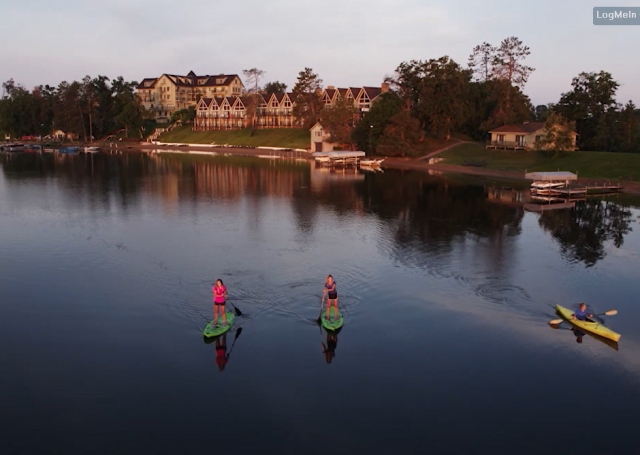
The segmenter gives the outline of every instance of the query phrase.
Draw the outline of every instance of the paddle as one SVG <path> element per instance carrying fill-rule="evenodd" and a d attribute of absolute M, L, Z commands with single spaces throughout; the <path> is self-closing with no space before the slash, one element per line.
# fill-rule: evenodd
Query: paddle
<path fill-rule="evenodd" d="M 234 309 L 237 316 L 241 316 L 243 315 L 242 313 L 232 302 L 228 301 L 227 301 Z"/>
<path fill-rule="evenodd" d="M 242 327 L 239 327 L 236 331 L 234 340 L 228 354 L 227 355 L 227 360 L 233 350 L 236 341 L 240 335 L 241 331 L 242 331 Z"/>
<path fill-rule="evenodd" d="M 597 314 L 593 316 L 601 316 L 605 315 L 610 316 L 615 315 L 619 312 L 618 311 L 614 309 L 615 310 L 610 310 L 606 312 Z M 555 319 L 550 321 L 549 322 L 550 325 L 557 325 L 563 322 L 565 320 L 561 319 Z"/>
<path fill-rule="evenodd" d="M 319 315 L 316 321 L 318 323 L 322 322 L 321 321 L 321 318 L 323 306 L 325 295 L 325 293 L 324 292 L 321 299 L 320 312 L 319 310 Z"/>

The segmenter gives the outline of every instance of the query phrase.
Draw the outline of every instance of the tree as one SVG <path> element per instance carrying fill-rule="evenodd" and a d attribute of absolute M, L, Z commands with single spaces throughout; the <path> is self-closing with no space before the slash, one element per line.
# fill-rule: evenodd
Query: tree
<path fill-rule="evenodd" d="M 496 56 L 496 48 L 488 43 L 485 42 L 480 45 L 474 47 L 472 53 L 469 57 L 468 62 L 469 69 L 472 71 L 476 81 L 485 82 L 489 80 L 493 75 L 493 66 Z"/>
<path fill-rule="evenodd" d="M 593 72 L 588 73 L 582 72 L 572 80 L 572 90 L 562 94 L 560 100 L 556 106 L 556 111 L 568 119 L 576 121 L 576 126 L 581 149 L 590 150 L 599 150 L 607 148 L 608 138 L 613 132 L 608 130 L 612 120 L 611 114 L 616 111 L 617 105 L 615 95 L 619 85 L 608 72 L 601 71 L 597 73 Z"/>
<path fill-rule="evenodd" d="M 263 89 L 265 93 L 269 95 L 274 94 L 283 94 L 286 92 L 287 86 L 286 84 L 278 81 L 272 81 L 274 82 L 269 82 L 265 84 Z"/>
<path fill-rule="evenodd" d="M 355 142 L 360 150 L 366 151 L 369 156 L 375 154 L 378 142 L 391 118 L 401 110 L 403 106 L 403 102 L 394 92 L 388 92 L 380 95 L 379 99 L 372 105 L 370 109 L 358 123 L 352 133 L 352 142 Z"/>
<path fill-rule="evenodd" d="M 464 121 L 467 113 L 468 85 L 471 78 L 471 71 L 462 69 L 458 64 L 447 56 L 437 59 L 431 59 L 422 66 L 424 74 L 420 86 L 420 105 L 419 113 L 431 134 L 449 140 L 452 132 L 458 129 Z"/>
<path fill-rule="evenodd" d="M 533 120 L 537 122 L 546 122 L 549 115 L 554 109 L 555 106 L 552 102 L 547 104 L 538 104 L 533 111 Z"/>
<path fill-rule="evenodd" d="M 575 127 L 574 122 L 571 122 L 558 113 L 552 112 L 545 123 L 546 135 L 542 137 L 537 147 L 546 149 L 548 154 L 553 157 L 557 157 L 565 152 L 574 150 L 574 139 Z"/>
<path fill-rule="evenodd" d="M 95 134 L 97 138 L 101 138 L 112 132 L 115 127 L 112 113 L 114 109 L 114 100 L 112 90 L 109 77 L 99 75 L 91 81 L 93 95 L 95 102 L 93 120 Z"/>
<path fill-rule="evenodd" d="M 184 124 L 188 123 L 192 123 L 196 115 L 196 111 L 194 106 L 192 106 L 187 108 L 179 110 L 173 113 L 171 118 L 171 122 L 174 123 L 179 121 L 180 123 Z"/>
<path fill-rule="evenodd" d="M 402 62 L 396 69 L 393 76 L 387 76 L 384 81 L 388 83 L 392 91 L 396 93 L 404 103 L 406 109 L 412 110 L 417 109 L 420 101 L 420 83 L 424 76 L 424 62 L 413 60 L 409 62 Z"/>
<path fill-rule="evenodd" d="M 252 93 L 256 94 L 259 93 L 259 81 L 266 72 L 262 70 L 256 68 L 252 68 L 247 70 L 243 70 L 243 73 L 247 81 L 248 85 L 254 87 L 247 90 L 248 93 Z"/>
<path fill-rule="evenodd" d="M 621 143 L 621 151 L 630 152 L 640 152 L 640 129 L 640 116 L 633 102 L 630 99 L 622 111 L 620 113 L 620 118 L 619 123 Z"/>
<path fill-rule="evenodd" d="M 74 134 L 78 136 L 84 135 L 85 127 L 80 96 L 81 92 L 81 84 L 76 81 L 70 83 L 63 81 L 57 86 L 54 108 L 54 120 L 56 128 L 61 130 L 68 134 Z"/>
<path fill-rule="evenodd" d="M 534 68 L 527 66 L 522 63 L 524 59 L 530 55 L 530 51 L 529 47 L 523 45 L 522 41 L 515 37 L 509 37 L 502 41 L 500 47 L 495 50 L 495 55 L 493 59 L 493 77 L 502 80 L 508 81 L 510 85 L 514 85 L 522 89 L 526 83 L 530 75 L 534 70 Z"/>
<path fill-rule="evenodd" d="M 293 115 L 303 121 L 303 127 L 309 128 L 318 121 L 318 116 L 321 110 L 322 102 L 320 92 L 322 88 L 322 81 L 317 74 L 315 74 L 311 68 L 307 68 L 299 72 L 296 84 L 293 88 L 292 93 L 294 103 Z"/>
<path fill-rule="evenodd" d="M 323 126 L 330 134 L 330 142 L 340 144 L 345 144 L 351 149 L 353 146 L 352 133 L 357 122 L 357 110 L 353 103 L 340 95 L 336 101 L 334 106 L 325 106 L 321 113 L 321 121 Z"/>
<path fill-rule="evenodd" d="M 418 150 L 417 145 L 422 139 L 422 132 L 419 121 L 413 117 L 407 109 L 402 109 L 390 119 L 378 143 L 377 152 L 387 155 L 414 156 Z"/>

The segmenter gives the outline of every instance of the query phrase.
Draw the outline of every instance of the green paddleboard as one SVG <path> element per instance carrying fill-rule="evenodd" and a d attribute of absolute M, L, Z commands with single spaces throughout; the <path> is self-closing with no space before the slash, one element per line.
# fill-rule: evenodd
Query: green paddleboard
<path fill-rule="evenodd" d="M 326 312 L 323 311 L 323 314 L 321 318 L 321 324 L 326 330 L 335 331 L 342 327 L 344 321 L 341 313 L 338 310 L 338 317 L 335 316 L 336 311 L 335 307 L 332 307 L 329 314 L 330 318 L 329 320 L 325 319 Z"/>
<path fill-rule="evenodd" d="M 222 317 L 218 317 L 218 324 L 214 326 L 211 320 L 205 327 L 203 331 L 203 335 L 208 338 L 216 337 L 225 333 L 230 329 L 234 322 L 235 317 L 232 312 L 226 312 L 226 326 L 222 326 Z"/>

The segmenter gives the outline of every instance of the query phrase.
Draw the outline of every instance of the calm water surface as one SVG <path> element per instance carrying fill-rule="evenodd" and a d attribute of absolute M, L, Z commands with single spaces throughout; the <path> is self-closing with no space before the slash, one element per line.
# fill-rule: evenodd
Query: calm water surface
<path fill-rule="evenodd" d="M 300 161 L 133 153 L 66 156 L 0 155 L 0 362 L 0 454 L 176 454 L 217 453 L 342 454 L 451 453 L 534 454 L 549 453 L 638 454 L 637 428 L 640 393 L 640 312 L 638 305 L 640 241 L 638 200 L 622 197 L 579 202 L 575 209 L 537 213 L 524 212 L 520 192 L 492 190 L 490 181 L 391 171 L 371 174 L 321 172 Z M 569 305 L 586 300 L 594 311 L 620 310 L 605 321 L 623 337 L 617 347 L 587 336 L 578 344 L 572 330 L 549 328 L 556 302 Z M 230 300 L 244 313 L 226 338 L 230 358 L 222 372 L 216 363 L 215 343 L 206 343 L 200 331 L 212 317 L 211 284 L 218 276 L 228 285 Z M 345 323 L 338 335 L 335 356 L 328 362 L 322 350 L 328 336 L 315 325 L 323 282 L 328 272 L 335 276 Z"/>

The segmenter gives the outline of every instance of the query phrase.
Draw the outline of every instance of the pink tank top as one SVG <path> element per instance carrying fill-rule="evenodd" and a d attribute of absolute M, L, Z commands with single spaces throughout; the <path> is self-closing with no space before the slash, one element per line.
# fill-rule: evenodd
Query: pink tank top
<path fill-rule="evenodd" d="M 214 300 L 214 302 L 221 303 L 225 302 L 224 294 L 226 290 L 225 286 L 218 288 L 215 285 L 213 288 Z"/>

